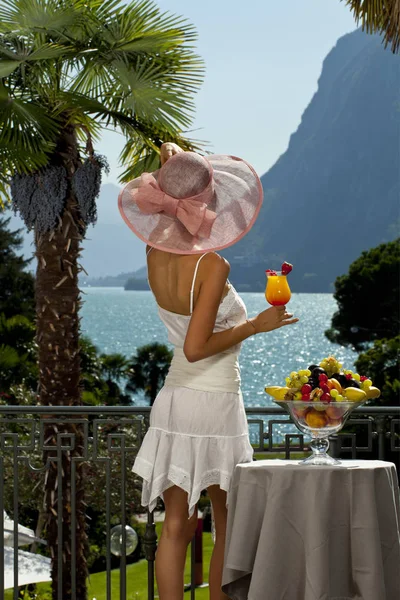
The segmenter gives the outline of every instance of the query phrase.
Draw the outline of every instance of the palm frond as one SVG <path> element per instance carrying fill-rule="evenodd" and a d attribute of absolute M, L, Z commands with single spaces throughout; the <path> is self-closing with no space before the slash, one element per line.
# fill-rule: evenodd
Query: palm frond
<path fill-rule="evenodd" d="M 0 7 L 0 31 L 6 31 L 21 30 L 41 32 L 60 32 L 74 25 L 79 17 L 79 13 L 75 8 L 72 3 L 59 2 L 58 0 L 3 0 Z"/>
<path fill-rule="evenodd" d="M 192 94 L 197 91 L 203 80 L 204 64 L 195 54 L 191 45 L 197 36 L 195 28 L 184 19 L 167 13 L 162 13 L 155 3 L 150 0 L 135 1 L 124 7 L 118 6 L 113 10 L 102 11 L 96 34 L 89 42 L 90 48 L 86 54 L 79 53 L 80 72 L 73 86 L 74 90 L 91 95 L 104 101 L 111 95 L 118 100 L 126 82 L 125 72 L 121 72 L 121 89 L 116 88 L 114 78 L 118 76 L 118 70 L 125 67 L 128 72 L 132 71 L 132 83 L 135 83 L 135 73 L 140 75 L 142 85 L 144 78 L 153 78 L 153 85 L 160 85 L 161 79 L 163 85 L 169 89 L 172 95 Z M 95 10 L 92 18 L 97 19 Z M 112 108 L 122 109 L 121 105 Z M 158 71 L 158 78 L 153 77 Z"/>
<path fill-rule="evenodd" d="M 178 134 L 173 135 L 166 131 L 155 130 L 151 132 L 151 128 L 148 124 L 147 129 L 147 135 L 142 134 L 139 137 L 138 132 L 127 141 L 119 157 L 121 164 L 128 165 L 120 177 L 120 182 L 127 182 L 145 172 L 151 172 L 159 168 L 160 161 L 159 152 L 159 147 L 162 143 L 167 141 L 176 143 L 185 150 L 189 150 L 201 152 L 205 146 L 205 142 L 182 137 Z"/>
<path fill-rule="evenodd" d="M 43 111 L 43 107 L 35 103 L 14 98 L 10 96 L 6 88 L 4 86 L 0 88 L 0 145 L 5 148 L 16 151 L 26 152 L 30 154 L 48 154 L 53 147 L 60 125 L 56 118 L 47 114 Z"/>
<path fill-rule="evenodd" d="M 0 58 L 0 78 L 4 78 L 7 77 L 17 69 L 21 63 L 20 61 L 16 60 L 5 60 Z"/>
<path fill-rule="evenodd" d="M 42 43 L 39 47 L 35 47 L 33 41 L 29 44 L 26 40 L 4 36 L 0 37 L 0 55 L 5 56 L 6 58 L 20 62 L 28 61 L 47 60 L 52 60 L 61 56 L 65 56 L 65 54 L 71 53 L 75 50 L 64 45 L 52 43 Z M 3 59 L 0 56 L 0 63 Z"/>
<path fill-rule="evenodd" d="M 163 75 L 159 67 L 141 63 L 139 57 L 136 62 L 136 69 L 130 68 L 122 61 L 115 61 L 112 65 L 116 81 L 120 84 L 115 91 L 115 95 L 121 95 L 123 99 L 122 109 L 129 109 L 141 119 L 157 122 L 163 127 L 187 127 L 191 121 L 190 113 L 194 111 L 194 105 L 188 92 L 177 94 L 175 90 L 164 84 Z"/>
<path fill-rule="evenodd" d="M 351 8 L 357 22 L 361 24 L 363 29 L 368 33 L 384 33 L 384 44 L 386 48 L 389 44 L 393 53 L 400 51 L 400 0 L 345 0 L 347 5 Z"/>
<path fill-rule="evenodd" d="M 186 149 L 196 149 L 200 146 L 181 135 L 191 122 L 194 108 L 193 96 L 202 82 L 204 66 L 193 50 L 192 43 L 196 38 L 196 31 L 186 20 L 169 13 L 163 13 L 152 0 L 134 0 L 125 6 L 115 0 L 6 0 L 0 4 L 0 77 L 5 85 L 0 89 L 0 155 L 3 160 L 0 178 L 0 194 L 5 194 L 9 176 L 15 172 L 28 172 L 45 165 L 61 132 L 61 123 L 73 125 L 81 143 L 96 141 L 103 127 L 110 127 L 119 131 L 126 137 L 127 143 L 121 155 L 128 165 L 125 176 L 159 166 L 159 146 L 164 141 L 175 141 Z"/>
<path fill-rule="evenodd" d="M 0 373 L 16 367 L 23 359 L 19 354 L 17 350 L 1 343 L 0 348 Z"/>

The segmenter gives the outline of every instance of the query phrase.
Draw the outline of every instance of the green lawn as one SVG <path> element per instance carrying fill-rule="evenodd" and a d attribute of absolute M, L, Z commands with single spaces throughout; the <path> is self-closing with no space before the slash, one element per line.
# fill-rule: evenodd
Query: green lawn
<path fill-rule="evenodd" d="M 142 560 L 127 567 L 127 600 L 147 600 L 147 560 Z M 89 591 L 88 600 L 106 600 L 106 572 L 90 575 Z M 213 546 L 212 538 L 210 533 L 205 532 L 203 535 L 203 552 L 204 582 L 208 581 L 209 564 Z M 119 590 L 120 578 L 119 570 L 114 570 L 111 574 L 112 598 L 119 598 Z M 37 589 L 38 595 L 38 600 L 47 599 L 47 593 L 50 589 L 49 584 L 40 584 Z M 208 588 L 200 588 L 196 590 L 196 600 L 208 600 L 209 596 Z M 189 549 L 186 562 L 185 575 L 185 582 L 190 583 L 190 547 Z M 12 591 L 8 590 L 5 594 L 5 600 L 12 600 Z M 158 537 L 160 536 L 161 530 L 161 523 L 157 523 L 156 528 Z M 190 596 L 190 590 L 185 595 L 188 599 Z M 156 598 L 158 597 L 156 588 Z"/>
<path fill-rule="evenodd" d="M 127 600 L 147 600 L 147 561 L 143 560 L 127 567 Z M 89 599 L 96 598 L 96 600 L 106 600 L 106 594 L 105 589 L 106 577 L 106 573 L 99 573 L 90 576 Z M 208 582 L 208 577 L 209 563 L 213 545 L 210 533 L 203 533 L 203 539 L 204 581 Z M 119 587 L 119 570 L 112 571 L 112 593 L 118 597 Z M 196 590 L 196 600 L 208 600 L 209 594 L 207 587 Z M 190 547 L 189 549 L 186 562 L 185 575 L 185 582 L 190 583 Z M 159 538 L 161 531 L 161 524 L 157 523 L 156 530 Z M 191 592 L 187 592 L 187 598 Z M 156 598 L 158 596 L 156 589 Z"/>
<path fill-rule="evenodd" d="M 284 459 L 284 454 L 282 453 L 272 453 L 272 452 L 267 454 L 265 453 L 254 453 L 254 459 L 257 460 Z M 310 452 L 305 451 L 307 452 L 292 452 L 290 456 L 290 460 L 301 460 L 306 457 L 309 456 Z"/>

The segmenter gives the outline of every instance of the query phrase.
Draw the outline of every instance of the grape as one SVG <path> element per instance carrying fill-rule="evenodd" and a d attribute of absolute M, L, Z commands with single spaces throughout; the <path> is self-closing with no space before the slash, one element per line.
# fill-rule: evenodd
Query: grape
<path fill-rule="evenodd" d="M 331 397 L 336 399 L 339 394 L 338 390 L 334 389 L 333 388 L 330 392 Z"/>
<path fill-rule="evenodd" d="M 347 380 L 347 385 L 344 387 L 352 387 L 359 388 L 361 387 L 359 382 L 352 378 Z"/>
<path fill-rule="evenodd" d="M 313 369 L 312 373 L 312 377 L 315 378 L 319 377 L 319 375 L 324 374 L 326 375 L 326 371 L 320 367 L 317 367 Z"/>
<path fill-rule="evenodd" d="M 343 374 L 338 374 L 336 378 L 338 380 L 342 387 L 347 387 L 347 381 L 348 381 L 345 375 Z"/>

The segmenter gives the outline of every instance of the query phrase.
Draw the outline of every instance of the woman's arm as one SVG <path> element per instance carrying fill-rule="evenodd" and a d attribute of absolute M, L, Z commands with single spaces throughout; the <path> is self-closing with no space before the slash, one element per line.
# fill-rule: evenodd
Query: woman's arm
<path fill-rule="evenodd" d="M 161 145 L 160 152 L 160 157 L 161 165 L 165 164 L 165 163 L 171 156 L 185 151 L 176 144 L 171 142 L 166 142 Z"/>
<path fill-rule="evenodd" d="M 229 272 L 229 264 L 221 256 L 214 254 L 210 254 L 203 259 L 200 268 L 203 272 L 207 272 L 208 276 L 201 282 L 199 293 L 187 333 L 183 349 L 188 362 L 195 362 L 227 350 L 246 339 L 254 334 L 273 330 L 288 324 L 296 323 L 298 319 L 291 319 L 292 315 L 287 313 L 285 307 L 273 307 L 266 310 L 255 317 L 222 332 L 213 333 L 218 310 Z"/>

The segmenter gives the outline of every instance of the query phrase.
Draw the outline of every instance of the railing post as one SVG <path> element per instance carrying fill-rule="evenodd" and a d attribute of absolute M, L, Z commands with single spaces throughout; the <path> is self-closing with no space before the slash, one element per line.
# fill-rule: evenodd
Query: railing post
<path fill-rule="evenodd" d="M 338 434 L 334 434 L 329 437 L 329 452 L 328 450 L 329 455 L 333 457 L 334 458 L 338 458 L 340 457 L 341 449 L 341 440 L 339 435 Z"/>
<path fill-rule="evenodd" d="M 203 538 L 202 540 L 203 532 L 203 521 L 202 517 L 198 517 L 196 530 L 191 542 L 190 549 L 191 564 L 190 595 L 191 600 L 195 600 L 196 593 L 196 589 L 198 586 L 202 586 L 203 582 Z M 186 591 L 190 586 L 185 586 Z"/>
<path fill-rule="evenodd" d="M 385 427 L 386 421 L 385 417 L 377 416 L 376 419 L 376 425 L 378 437 L 378 460 L 384 460 L 385 452 Z"/>
<path fill-rule="evenodd" d="M 157 545 L 157 535 L 154 520 L 154 513 L 149 511 L 148 510 L 146 529 L 143 539 L 145 557 L 148 562 L 148 600 L 154 600 L 154 567 Z"/>
<path fill-rule="evenodd" d="M 194 539 L 195 539 L 195 585 L 199 586 L 203 584 L 203 521 L 202 517 L 198 517 L 197 526 Z"/>

